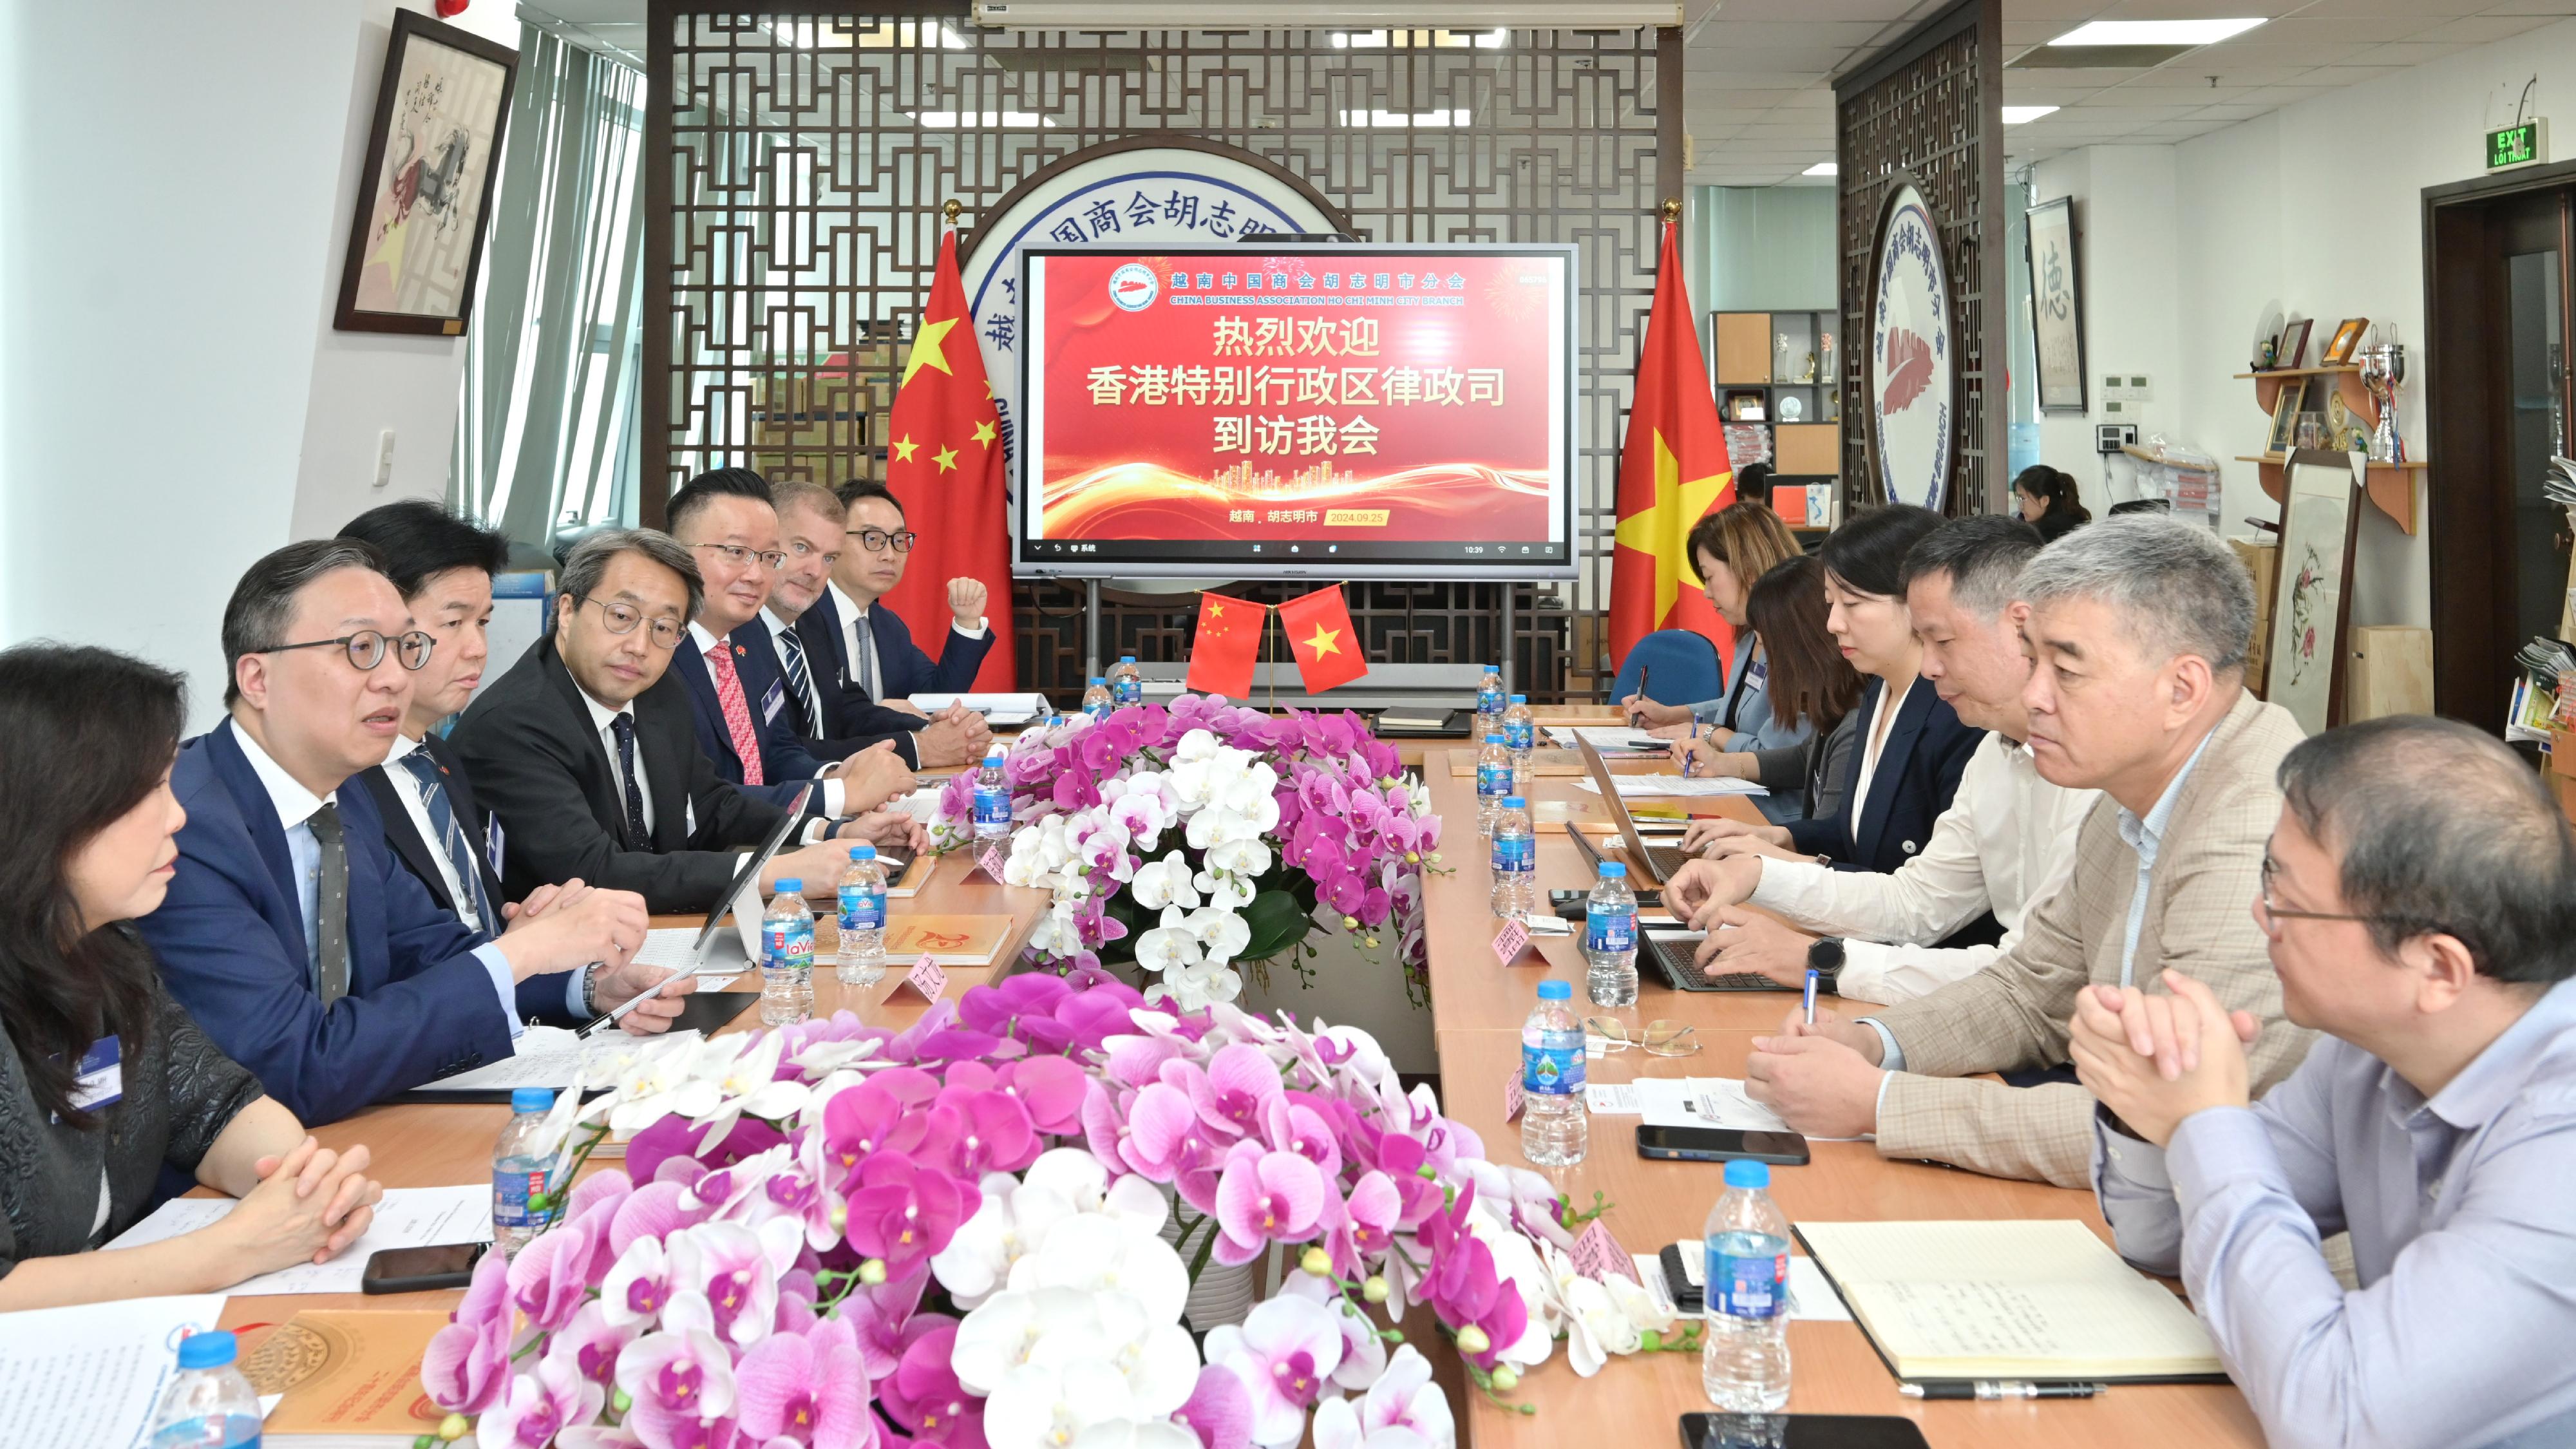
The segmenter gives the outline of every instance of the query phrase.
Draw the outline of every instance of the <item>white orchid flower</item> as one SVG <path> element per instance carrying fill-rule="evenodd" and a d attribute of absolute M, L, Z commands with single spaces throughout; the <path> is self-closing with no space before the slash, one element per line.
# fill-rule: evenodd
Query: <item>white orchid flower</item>
<path fill-rule="evenodd" d="M 1057 1220 L 1039 1251 L 1022 1256 L 1012 1267 L 1008 1285 L 1013 1294 L 1061 1287 L 1089 1293 L 1122 1293 L 1135 1299 L 1153 1323 L 1178 1322 L 1190 1288 L 1188 1272 L 1171 1246 L 1156 1236 L 1135 1232 L 1135 1225 L 1104 1214 L 1077 1214 Z"/>
<path fill-rule="evenodd" d="M 698 1151 L 709 1151 L 729 1133 L 744 1114 L 770 1122 L 784 1122 L 796 1115 L 811 1097 L 811 1088 L 803 1081 L 775 1077 L 785 1044 L 784 1033 L 761 1032 L 759 1042 L 736 1058 L 713 1084 L 720 1095 L 712 1106 L 700 1111 L 683 1113 L 694 1123 L 705 1126 Z"/>
<path fill-rule="evenodd" d="M 1093 1295 L 1100 1326 L 1095 1336 L 1051 1335 L 1031 1349 L 1032 1364 L 1059 1364 L 1069 1369 L 1082 1364 L 1104 1365 L 1124 1378 L 1130 1396 L 1140 1414 L 1164 1416 L 1185 1405 L 1194 1389 L 1201 1360 L 1187 1328 L 1173 1321 L 1155 1321 L 1134 1296 L 1116 1291 Z"/>
<path fill-rule="evenodd" d="M 1195 934 L 1188 929 L 1182 911 L 1176 906 L 1166 906 L 1158 926 L 1143 931 L 1136 938 L 1135 957 L 1141 969 L 1169 976 L 1176 970 L 1200 963 L 1203 959 L 1201 946 Z"/>
<path fill-rule="evenodd" d="M 1148 1001 L 1168 1001 L 1176 1010 L 1186 1013 L 1205 1010 L 1216 1004 L 1233 1001 L 1241 994 L 1242 978 L 1231 966 L 1200 962 L 1165 971 L 1162 980 L 1147 988 L 1143 994 Z"/>
<path fill-rule="evenodd" d="M 1023 1184 L 1007 1173 L 986 1173 L 980 1184 L 982 1199 L 976 1212 L 956 1230 L 948 1246 L 930 1260 L 931 1271 L 963 1307 L 974 1308 L 998 1290 L 1019 1258 L 1038 1248 L 1055 1224 L 1076 1211 L 1070 1200 L 1045 1188 Z"/>
<path fill-rule="evenodd" d="M 1148 910 L 1159 910 L 1173 906 L 1195 908 L 1202 903 L 1195 886 L 1193 873 L 1180 850 L 1173 850 L 1160 860 L 1148 861 L 1136 869 L 1130 887 L 1138 904 Z"/>
<path fill-rule="evenodd" d="M 1251 836 L 1218 840 L 1208 848 L 1206 863 L 1212 871 L 1226 873 L 1248 881 L 1268 871 L 1272 863 L 1272 855 L 1268 843 L 1257 833 Z"/>
<path fill-rule="evenodd" d="M 952 1349 L 951 1368 L 963 1386 L 976 1393 L 991 1394 L 1012 1372 L 1028 1363 L 1037 1345 L 1049 1337 L 1097 1338 L 1099 1319 L 1093 1295 L 1072 1288 L 1000 1292 L 989 1297 L 960 1321 Z"/>
<path fill-rule="evenodd" d="M 1194 911 L 1187 919 L 1187 928 L 1200 941 L 1207 962 L 1220 965 L 1231 961 L 1250 941 L 1250 928 L 1235 911 L 1210 906 Z"/>
<path fill-rule="evenodd" d="M 1103 1420 L 1087 1426 L 1074 1440 L 1069 1449 L 1201 1449 L 1201 1441 L 1191 1429 L 1171 1421 Z"/>
<path fill-rule="evenodd" d="M 1101 1424 L 1142 1419 L 1123 1377 L 1094 1358 L 1059 1364 L 1026 1363 L 1012 1370 L 988 1396 L 982 1429 L 990 1449 L 1068 1449 L 1085 1430 Z"/>

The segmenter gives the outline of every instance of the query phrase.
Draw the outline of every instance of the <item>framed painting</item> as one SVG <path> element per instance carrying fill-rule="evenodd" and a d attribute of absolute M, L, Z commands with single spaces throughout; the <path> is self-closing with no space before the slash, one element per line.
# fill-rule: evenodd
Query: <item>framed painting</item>
<path fill-rule="evenodd" d="M 464 333 L 475 289 L 518 52 L 411 11 L 397 10 L 359 185 L 334 324 L 337 330 L 457 336 Z"/>
<path fill-rule="evenodd" d="M 2043 413 L 2083 413 L 2086 409 L 2083 335 L 2072 197 L 2053 200 L 2027 211 L 2027 245 L 2032 284 L 2033 329 L 2039 402 Z"/>
<path fill-rule="evenodd" d="M 2272 619 L 2269 627 L 2266 699 L 2288 710 L 2307 734 L 2317 734 L 2341 722 L 2351 575 L 2357 531 L 2357 500 L 2363 483 L 2362 462 L 2351 453 L 2303 448 L 2291 454 L 2287 467 L 2281 536 L 2276 556 Z"/>

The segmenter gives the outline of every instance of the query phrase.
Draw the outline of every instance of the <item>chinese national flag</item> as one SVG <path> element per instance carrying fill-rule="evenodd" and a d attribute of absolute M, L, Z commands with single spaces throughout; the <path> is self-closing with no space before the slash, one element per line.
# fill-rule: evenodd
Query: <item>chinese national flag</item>
<path fill-rule="evenodd" d="M 1269 606 L 1203 591 L 1185 684 L 1188 689 L 1241 701 L 1251 694 L 1254 667 L 1266 628 Z"/>
<path fill-rule="evenodd" d="M 1684 540 L 1694 522 L 1734 501 L 1731 464 L 1682 276 L 1677 224 L 1665 226 L 1657 284 L 1638 369 L 1618 480 L 1610 630 L 1614 667 L 1644 634 L 1667 627 L 1706 634 L 1718 647 L 1721 659 L 1732 658 L 1733 632 L 1707 602 Z"/>
<path fill-rule="evenodd" d="M 950 632 L 949 580 L 965 576 L 984 583 L 993 642 L 973 685 L 978 691 L 1008 691 L 1017 687 L 1003 453 L 997 412 L 960 280 L 952 230 L 943 234 L 930 293 L 905 362 L 888 421 L 886 481 L 903 505 L 908 527 L 918 535 L 902 579 L 886 600 L 929 654 L 939 655 Z"/>
<path fill-rule="evenodd" d="M 1364 676 L 1368 671 L 1339 584 L 1281 603 L 1279 613 L 1307 692 L 1320 693 Z"/>

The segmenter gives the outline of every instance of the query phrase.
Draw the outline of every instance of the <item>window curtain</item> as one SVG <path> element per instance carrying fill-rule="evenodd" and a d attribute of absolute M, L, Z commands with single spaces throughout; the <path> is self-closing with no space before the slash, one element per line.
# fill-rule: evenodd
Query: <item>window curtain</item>
<path fill-rule="evenodd" d="M 450 486 L 450 503 L 518 541 L 544 547 L 563 531 L 596 522 L 631 520 L 635 513 L 637 388 L 640 371 L 641 126 L 644 77 L 632 68 L 531 26 L 523 29 L 521 62 L 466 357 Z"/>

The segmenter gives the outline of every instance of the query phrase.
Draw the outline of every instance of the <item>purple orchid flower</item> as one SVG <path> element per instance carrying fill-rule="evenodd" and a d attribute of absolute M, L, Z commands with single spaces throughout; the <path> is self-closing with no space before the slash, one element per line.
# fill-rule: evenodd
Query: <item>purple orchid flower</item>
<path fill-rule="evenodd" d="M 849 1324 L 824 1319 L 809 1336 L 780 1335 L 763 1340 L 746 1351 L 735 1371 L 740 1428 L 757 1440 L 774 1442 L 783 1438 L 816 1449 L 867 1449 L 876 1439 L 874 1416 L 869 1410 L 860 1354 Z"/>
<path fill-rule="evenodd" d="M 1222 1232 L 1212 1254 L 1220 1264 L 1246 1263 L 1261 1253 L 1270 1241 L 1293 1242 L 1313 1235 L 1328 1191 L 1313 1162 L 1292 1152 L 1235 1153 L 1221 1175 L 1217 1189 L 1217 1211 Z"/>
<path fill-rule="evenodd" d="M 533 1374 L 514 1377 L 499 1403 L 483 1411 L 478 1427 L 478 1442 L 486 1449 L 546 1449 L 564 1428 L 596 1420 L 607 1396 L 603 1387 L 560 1361 L 540 1359 Z"/>
<path fill-rule="evenodd" d="M 906 1273 L 947 1247 L 958 1226 L 972 1215 L 981 1202 L 980 1190 L 933 1167 L 924 1167 L 898 1152 L 880 1151 L 863 1160 L 848 1198 L 847 1242 L 853 1249 L 886 1263 L 889 1273 Z"/>
<path fill-rule="evenodd" d="M 451 1322 L 435 1334 L 426 1350 L 422 1371 L 423 1384 L 433 1402 L 450 1411 L 479 1414 L 498 1402 L 508 1387 L 510 1352 L 514 1329 L 514 1312 L 509 1301 L 507 1260 L 497 1253 L 487 1253 L 478 1264 Z"/>

